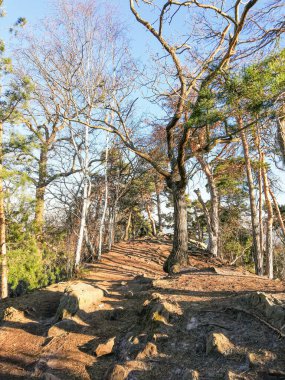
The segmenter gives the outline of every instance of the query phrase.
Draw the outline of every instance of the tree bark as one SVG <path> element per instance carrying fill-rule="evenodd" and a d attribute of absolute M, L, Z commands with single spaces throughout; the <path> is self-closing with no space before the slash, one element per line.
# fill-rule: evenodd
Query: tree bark
<path fill-rule="evenodd" d="M 105 223 L 105 219 L 108 203 L 108 163 L 109 143 L 109 132 L 107 132 L 106 142 L 105 159 L 105 197 L 103 210 L 99 231 L 99 241 L 97 259 L 101 260 L 102 251 L 102 247 L 103 231 Z"/>
<path fill-rule="evenodd" d="M 158 232 L 161 233 L 162 231 L 162 224 L 161 207 L 161 203 L 160 192 L 157 183 L 155 182 L 156 200 L 157 209 L 158 223 Z"/>
<path fill-rule="evenodd" d="M 264 241 L 263 224 L 263 220 L 262 216 L 263 212 L 263 196 L 262 185 L 263 181 L 262 170 L 262 153 L 260 141 L 260 132 L 258 127 L 257 125 L 256 134 L 256 144 L 258 152 L 259 157 L 259 161 L 258 182 L 259 202 L 258 207 L 259 220 L 260 236 L 260 250 L 263 254 L 264 248 Z"/>
<path fill-rule="evenodd" d="M 108 248 L 109 252 L 111 250 L 114 243 L 115 228 L 116 220 L 116 219 L 117 199 L 115 199 L 111 212 L 111 216 L 109 226 L 108 246 Z"/>
<path fill-rule="evenodd" d="M 174 182 L 172 185 L 172 192 L 174 207 L 174 227 L 173 248 L 171 253 L 164 264 L 164 270 L 168 273 L 176 273 L 180 271 L 180 267 L 188 264 L 188 242 L 187 219 L 187 204 L 185 194 L 185 188 L 179 186 L 179 183 Z"/>
<path fill-rule="evenodd" d="M 266 205 L 267 212 L 266 231 L 266 266 L 267 276 L 271 279 L 273 279 L 273 274 L 274 276 L 273 269 L 273 214 L 273 210 L 272 205 L 270 200 L 270 196 L 268 178 L 267 171 L 265 166 L 264 153 L 262 153 L 262 172 L 264 188 L 264 193 Z"/>
<path fill-rule="evenodd" d="M 75 268 L 78 268 L 81 262 L 81 254 L 84 237 L 86 228 L 86 221 L 89 205 L 89 197 L 91 192 L 90 187 L 91 185 L 87 177 L 84 178 L 83 196 L 83 200 L 81 212 L 80 225 L 77 243 L 75 255 Z"/>
<path fill-rule="evenodd" d="M 129 214 L 128 220 L 126 226 L 124 235 L 124 239 L 122 240 L 127 241 L 129 240 L 129 230 L 131 225 L 132 211 L 132 209 Z"/>
<path fill-rule="evenodd" d="M 44 221 L 44 209 L 45 205 L 44 200 L 45 195 L 46 187 L 45 183 L 47 178 L 47 174 L 48 152 L 48 147 L 44 144 L 42 144 L 41 147 L 39 164 L 39 168 L 38 181 L 36 187 L 36 191 L 35 214 L 35 224 L 38 236 L 41 239 L 43 231 Z"/>
<path fill-rule="evenodd" d="M 89 253 L 91 259 L 93 259 L 95 255 L 95 251 L 92 243 L 90 239 L 89 240 L 89 236 L 87 226 L 85 226 L 85 241 L 87 249 Z"/>
<path fill-rule="evenodd" d="M 258 216 L 256 206 L 254 191 L 255 191 L 252 171 L 248 143 L 245 132 L 242 128 L 243 126 L 242 119 L 238 117 L 238 126 L 240 130 L 240 134 L 242 142 L 244 154 L 248 185 L 249 189 L 249 195 L 251 215 L 252 230 L 253 240 L 253 246 L 255 262 L 255 270 L 257 275 L 263 275 L 263 253 L 260 249 L 261 246 L 260 241 L 260 233 Z"/>
<path fill-rule="evenodd" d="M 197 156 L 197 159 L 201 166 L 206 176 L 210 192 L 211 201 L 211 205 L 209 214 L 210 218 L 210 222 L 208 227 L 209 239 L 208 249 L 211 254 L 216 257 L 218 256 L 218 251 L 219 229 L 219 199 L 214 177 L 210 166 L 208 162 L 201 156 Z M 206 206 L 201 205 L 205 208 Z"/>
<path fill-rule="evenodd" d="M 3 299 L 8 297 L 8 272 L 7 257 L 6 234 L 6 223 L 5 218 L 4 199 L 3 176 L 3 125 L 4 124 L 0 123 L 0 254 L 1 276 L 1 289 L 0 298 Z"/>
<path fill-rule="evenodd" d="M 283 220 L 282 217 L 278 203 L 275 197 L 273 192 L 269 186 L 269 191 L 273 202 L 276 210 L 277 216 L 278 221 L 283 234 L 285 239 L 285 225 Z"/>
<path fill-rule="evenodd" d="M 150 221 L 152 230 L 152 234 L 153 236 L 157 236 L 156 226 L 155 221 L 151 213 L 149 204 L 146 205 L 146 209 L 148 216 L 148 217 Z"/>

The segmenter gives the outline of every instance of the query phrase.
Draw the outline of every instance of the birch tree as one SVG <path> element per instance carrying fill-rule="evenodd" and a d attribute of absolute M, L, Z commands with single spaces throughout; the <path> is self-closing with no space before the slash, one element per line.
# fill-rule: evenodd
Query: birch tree
<path fill-rule="evenodd" d="M 238 1 L 231 7 L 219 2 L 206 4 L 196 1 L 181 2 L 177 1 L 166 2 L 162 7 L 155 1 L 143 1 L 137 2 L 130 0 L 130 9 L 137 21 L 148 31 L 150 36 L 159 43 L 164 58 L 159 70 L 163 69 L 160 74 L 156 74 L 164 85 L 162 90 L 157 84 L 156 78 L 151 81 L 154 94 L 157 100 L 171 101 L 174 105 L 172 113 L 165 118 L 165 133 L 167 145 L 168 165 L 164 167 L 152 157 L 148 151 L 144 149 L 135 141 L 130 133 L 131 127 L 129 116 L 134 105 L 123 105 L 118 95 L 115 112 L 118 124 L 111 124 L 94 117 L 89 127 L 105 129 L 117 134 L 128 148 L 147 161 L 164 177 L 169 188 L 172 192 L 174 208 L 174 235 L 172 252 L 163 268 L 168 272 L 179 271 L 180 267 L 187 264 L 188 256 L 187 211 L 185 195 L 187 182 L 187 175 L 186 162 L 192 157 L 189 153 L 188 147 L 194 132 L 200 126 L 195 125 L 195 118 L 199 111 L 205 90 L 212 83 L 219 73 L 228 69 L 232 62 L 252 55 L 266 45 L 268 47 L 273 40 L 268 37 L 275 33 L 268 34 L 275 26 L 273 15 L 277 16 L 277 8 L 266 3 L 262 10 L 257 6 L 257 0 L 250 1 L 245 4 Z M 172 22 L 174 18 L 181 21 L 188 10 L 189 12 L 192 33 L 186 36 L 171 38 L 167 24 Z M 144 17 L 137 8 L 140 3 L 142 9 L 150 9 L 157 14 L 157 22 L 153 22 Z M 226 143 L 232 139 L 228 136 L 215 137 L 215 143 Z M 190 107 L 189 121 L 183 123 L 184 111 Z M 212 141 L 207 141 L 199 148 L 209 150 L 212 145 Z M 202 52 L 199 48 L 205 41 L 209 41 L 208 48 Z M 201 32 L 200 24 L 205 28 Z M 270 13 L 270 23 L 268 18 Z"/>

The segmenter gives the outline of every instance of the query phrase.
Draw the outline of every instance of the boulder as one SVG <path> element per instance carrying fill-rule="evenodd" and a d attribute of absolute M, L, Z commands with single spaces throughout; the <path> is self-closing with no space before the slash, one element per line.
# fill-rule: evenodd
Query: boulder
<path fill-rule="evenodd" d="M 142 359 L 153 357 L 157 355 L 158 353 L 156 345 L 154 343 L 148 342 L 143 349 L 143 350 L 140 351 L 136 357 L 137 360 L 144 360 Z"/>
<path fill-rule="evenodd" d="M 112 365 L 107 371 L 104 377 L 104 380 L 125 380 L 127 377 L 127 372 L 123 366 L 116 364 L 114 365 Z"/>
<path fill-rule="evenodd" d="M 142 314 L 144 318 L 144 322 L 146 326 L 152 326 L 152 327 L 164 325 L 170 325 L 170 319 L 173 313 L 173 309 L 172 305 L 167 302 L 162 300 L 160 294 L 154 293 L 151 300 L 147 300 L 144 304 L 143 311 L 142 309 Z"/>
<path fill-rule="evenodd" d="M 276 355 L 269 351 L 266 351 L 265 349 L 265 351 L 257 353 L 249 352 L 247 356 L 248 361 L 250 368 L 254 368 L 255 367 L 260 368 L 261 366 L 265 366 L 267 363 L 272 361 L 276 359 Z"/>
<path fill-rule="evenodd" d="M 285 304 L 281 301 L 271 295 L 266 294 L 262 292 L 258 292 L 243 296 L 238 299 L 244 309 L 255 312 L 259 316 L 263 318 L 267 321 L 273 326 L 278 329 L 281 330 L 285 323 Z"/>
<path fill-rule="evenodd" d="M 226 356 L 231 353 L 232 353 L 235 347 L 233 343 L 223 334 L 221 333 L 212 333 L 207 337 L 206 346 L 206 354 L 208 354 L 212 352 L 215 352 Z"/>
<path fill-rule="evenodd" d="M 3 315 L 3 320 L 6 321 L 20 322 L 26 319 L 26 318 L 23 311 L 17 309 L 12 306 L 5 309 Z"/>
<path fill-rule="evenodd" d="M 65 290 L 64 294 L 61 298 L 54 320 L 57 321 L 63 319 L 67 319 L 73 317 L 79 311 L 89 312 L 94 305 L 99 303 L 104 297 L 104 293 L 102 289 L 96 288 L 88 284 L 84 283 L 77 283 L 68 286 Z"/>
<path fill-rule="evenodd" d="M 102 356 L 111 354 L 113 351 L 114 346 L 115 342 L 115 337 L 113 337 L 109 339 L 104 343 L 102 343 L 98 345 L 94 352 L 97 357 L 101 357 Z"/>
<path fill-rule="evenodd" d="M 58 322 L 51 327 L 50 328 L 48 331 L 48 337 L 55 337 L 63 335 L 67 333 L 68 332 L 76 331 L 78 329 L 78 325 L 73 321 L 71 320 L 65 319 L 63 320 Z"/>

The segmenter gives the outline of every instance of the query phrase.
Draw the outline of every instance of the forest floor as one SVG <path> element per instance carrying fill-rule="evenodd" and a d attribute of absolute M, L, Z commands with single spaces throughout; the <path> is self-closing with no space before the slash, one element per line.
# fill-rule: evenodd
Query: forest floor
<path fill-rule="evenodd" d="M 228 266 L 218 260 L 199 256 L 192 256 L 188 267 L 180 275 L 166 276 L 161 269 L 171 247 L 167 242 L 141 241 L 116 244 L 111 253 L 105 254 L 101 262 L 88 265 L 81 277 L 70 283 L 86 283 L 104 290 L 104 298 L 89 311 L 80 310 L 73 319 L 50 326 L 51 317 L 55 315 L 59 302 L 67 284 L 59 283 L 17 298 L 0 302 L 0 316 L 6 308 L 10 311 L 2 321 L 0 327 L 0 380 L 40 378 L 53 380 L 84 379 L 143 380 L 154 379 L 166 380 L 177 379 L 285 379 L 285 335 L 279 332 L 269 323 L 258 315 L 239 306 L 238 299 L 259 291 L 275 297 L 281 305 L 285 305 L 284 284 L 278 280 L 271 281 L 263 277 L 258 277 L 241 269 Z M 109 355 L 96 356 L 96 349 L 100 343 L 105 343 L 115 337 L 113 351 Z"/>

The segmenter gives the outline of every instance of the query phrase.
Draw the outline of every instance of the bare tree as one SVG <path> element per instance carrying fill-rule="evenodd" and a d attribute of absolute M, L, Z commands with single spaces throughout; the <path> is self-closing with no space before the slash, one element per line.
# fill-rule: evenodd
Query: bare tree
<path fill-rule="evenodd" d="M 224 2 L 218 2 L 206 4 L 195 0 L 186 2 L 172 1 L 167 2 L 161 7 L 154 1 L 138 1 L 130 0 L 130 8 L 137 21 L 146 29 L 160 45 L 164 56 L 164 63 L 158 68 L 162 73 L 157 73 L 152 82 L 152 88 L 157 96 L 156 101 L 162 100 L 172 104 L 171 116 L 167 111 L 168 119 L 165 126 L 165 132 L 167 147 L 168 167 L 163 166 L 145 149 L 133 138 L 130 117 L 134 103 L 126 104 L 127 90 L 122 96 L 122 91 L 116 91 L 116 103 L 109 103 L 106 109 L 111 109 L 117 116 L 116 123 L 112 124 L 105 121 L 99 117 L 94 117 L 89 127 L 96 128 L 102 128 L 118 135 L 129 149 L 150 163 L 165 179 L 167 184 L 173 195 L 174 213 L 174 232 L 173 249 L 164 267 L 166 271 L 171 272 L 179 270 L 179 266 L 187 264 L 188 254 L 187 214 L 185 195 L 187 180 L 187 174 L 186 163 L 192 156 L 188 149 L 189 143 L 199 128 L 195 123 L 195 115 L 199 112 L 205 91 L 219 74 L 229 68 L 232 62 L 245 58 L 259 50 L 274 26 L 274 20 L 271 24 L 267 15 L 272 15 L 276 9 L 267 4 L 261 11 L 256 5 L 258 0 L 251 0 L 245 4 L 239 0 L 232 6 L 225 6 Z M 189 11 L 192 32 L 186 36 L 171 38 L 171 31 L 167 25 L 180 15 L 184 16 Z M 137 7 L 139 3 L 157 13 L 157 21 L 152 22 L 144 18 L 139 12 Z M 214 137 L 214 146 L 219 142 L 226 143 L 231 140 L 228 136 Z M 204 145 L 200 147 L 200 151 L 212 148 L 213 142 L 207 140 Z M 184 112 L 190 108 L 191 113 L 188 121 L 183 122 Z M 164 84 L 163 89 L 159 89 L 157 76 Z M 198 48 L 206 42 L 208 47 L 202 51 Z M 269 46 L 272 40 L 266 39 L 266 46 Z"/>

